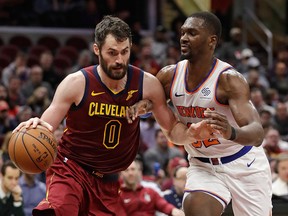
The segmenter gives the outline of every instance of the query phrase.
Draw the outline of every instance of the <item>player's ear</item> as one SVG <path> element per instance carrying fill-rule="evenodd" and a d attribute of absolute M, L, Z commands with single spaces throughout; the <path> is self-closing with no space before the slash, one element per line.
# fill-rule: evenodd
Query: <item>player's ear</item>
<path fill-rule="evenodd" d="M 210 49 L 214 49 L 213 50 L 215 49 L 217 44 L 218 38 L 216 35 L 211 35 L 209 39 L 209 45 Z"/>
<path fill-rule="evenodd" d="M 93 45 L 93 50 L 96 56 L 97 55 L 98 57 L 100 50 L 97 44 L 95 42 Z"/>

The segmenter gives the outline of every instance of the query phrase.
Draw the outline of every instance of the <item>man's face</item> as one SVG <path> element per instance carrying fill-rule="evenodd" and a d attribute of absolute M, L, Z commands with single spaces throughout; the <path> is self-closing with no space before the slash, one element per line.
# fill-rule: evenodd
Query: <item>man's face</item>
<path fill-rule="evenodd" d="M 6 172 L 4 176 L 2 176 L 2 188 L 5 193 L 10 192 L 12 191 L 14 187 L 18 185 L 18 181 L 20 176 L 20 171 L 18 169 L 14 169 L 14 168 L 8 166 L 6 169 Z"/>
<path fill-rule="evenodd" d="M 99 63 L 101 67 L 105 73 L 108 77 L 114 80 L 119 80 L 123 78 L 127 72 L 129 62 L 131 45 L 128 38 L 125 41 L 119 42 L 111 35 L 107 35 L 104 45 L 102 46 L 101 50 L 95 50 L 95 46 L 94 48 L 95 52 L 99 57 Z"/>
<path fill-rule="evenodd" d="M 178 168 L 178 169 L 175 176 L 174 175 L 173 182 L 176 192 L 180 195 L 183 195 L 184 193 L 185 186 L 187 178 L 186 176 L 188 171 L 188 168 L 186 167 L 180 167 L 182 168 Z"/>
<path fill-rule="evenodd" d="M 164 134 L 164 133 L 160 131 L 161 132 L 158 132 L 156 139 L 157 144 L 163 148 L 168 148 L 168 140 Z"/>
<path fill-rule="evenodd" d="M 128 168 L 121 173 L 123 178 L 124 183 L 128 186 L 133 186 L 139 183 L 141 176 L 141 171 L 139 165 L 134 161 Z"/>
<path fill-rule="evenodd" d="M 279 178 L 286 182 L 287 184 L 288 182 L 288 160 L 282 160 L 284 161 L 280 161 L 278 165 L 278 174 Z"/>
<path fill-rule="evenodd" d="M 181 28 L 181 36 L 180 40 L 181 50 L 181 58 L 184 59 L 192 60 L 198 56 L 203 54 L 206 53 L 206 52 L 209 47 L 208 45 L 210 36 L 208 31 L 204 26 L 204 22 L 202 19 L 189 17 L 186 21 L 185 21 Z"/>

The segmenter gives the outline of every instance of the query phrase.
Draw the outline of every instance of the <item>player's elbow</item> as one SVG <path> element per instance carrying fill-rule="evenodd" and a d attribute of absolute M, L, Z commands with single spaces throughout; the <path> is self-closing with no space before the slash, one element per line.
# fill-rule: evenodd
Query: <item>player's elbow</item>
<path fill-rule="evenodd" d="M 255 141 L 254 146 L 258 147 L 262 145 L 264 138 L 264 131 L 262 127 L 257 134 L 256 132 L 257 136 L 255 136 Z"/>

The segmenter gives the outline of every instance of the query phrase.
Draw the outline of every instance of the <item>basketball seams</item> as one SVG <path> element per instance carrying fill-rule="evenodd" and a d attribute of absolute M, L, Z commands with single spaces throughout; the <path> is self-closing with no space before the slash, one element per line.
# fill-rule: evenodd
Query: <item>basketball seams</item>
<path fill-rule="evenodd" d="M 30 159 L 37 168 L 41 171 L 46 171 L 42 169 L 35 163 L 35 162 L 33 158 L 31 157 L 30 153 L 27 148 L 26 145 L 25 141 L 24 140 L 24 135 L 28 134 L 27 132 L 28 130 L 24 132 L 21 131 L 22 135 L 23 134 L 21 138 L 22 138 L 22 142 L 27 154 L 28 155 Z M 43 145 L 38 139 L 33 136 L 31 137 L 33 137 L 37 140 Z M 29 135 L 31 136 L 30 133 Z"/>
<path fill-rule="evenodd" d="M 17 166 L 17 167 L 21 168 L 20 167 L 17 162 L 16 155 L 16 142 L 20 134 L 20 133 L 16 134 L 13 135 L 17 137 L 15 138 L 14 139 L 13 146 L 13 150 L 12 153 L 13 151 L 14 162 Z M 10 139 L 11 139 L 14 137 L 12 136 Z M 9 147 L 10 149 L 10 146 Z"/>
<path fill-rule="evenodd" d="M 47 170 L 55 160 L 57 153 L 57 142 L 52 132 L 46 129 L 41 127 L 34 128 L 22 129 L 13 134 L 10 138 L 9 143 L 9 147 L 8 151 L 11 159 L 20 170 L 25 173 L 39 173 Z"/>
<path fill-rule="evenodd" d="M 29 132 L 29 130 L 26 131 L 26 134 L 27 134 L 34 138 L 42 144 L 42 146 L 44 146 L 49 153 L 51 157 L 51 159 L 52 157 L 54 161 L 54 156 L 53 155 L 50 151 L 46 146 L 46 145 L 42 143 L 42 141 L 33 135 L 28 133 L 27 132 Z M 40 128 L 36 128 L 45 132 L 47 132 L 47 130 L 44 130 Z M 51 138 L 50 135 L 49 138 Z M 52 148 L 54 151 L 53 147 Z"/>

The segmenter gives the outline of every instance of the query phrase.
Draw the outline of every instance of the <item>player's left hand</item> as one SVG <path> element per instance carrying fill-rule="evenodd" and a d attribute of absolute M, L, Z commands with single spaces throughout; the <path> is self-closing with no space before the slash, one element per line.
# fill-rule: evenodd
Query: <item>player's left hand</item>
<path fill-rule="evenodd" d="M 126 110 L 126 116 L 128 123 L 132 123 L 137 117 L 151 111 L 153 106 L 152 102 L 149 100 L 147 98 L 136 103 L 130 107 Z"/>
<path fill-rule="evenodd" d="M 188 130 L 188 136 L 189 136 L 195 140 L 203 140 L 207 139 L 216 138 L 219 132 L 212 127 L 211 126 L 209 123 L 208 125 L 206 120 L 199 121 L 201 122 L 191 124 Z"/>
<path fill-rule="evenodd" d="M 210 110 L 205 110 L 204 114 L 207 119 L 205 120 L 209 126 L 218 131 L 218 132 L 223 138 L 228 139 L 231 137 L 232 129 L 232 127 L 228 121 L 227 117 L 224 115 L 218 112 Z"/>

